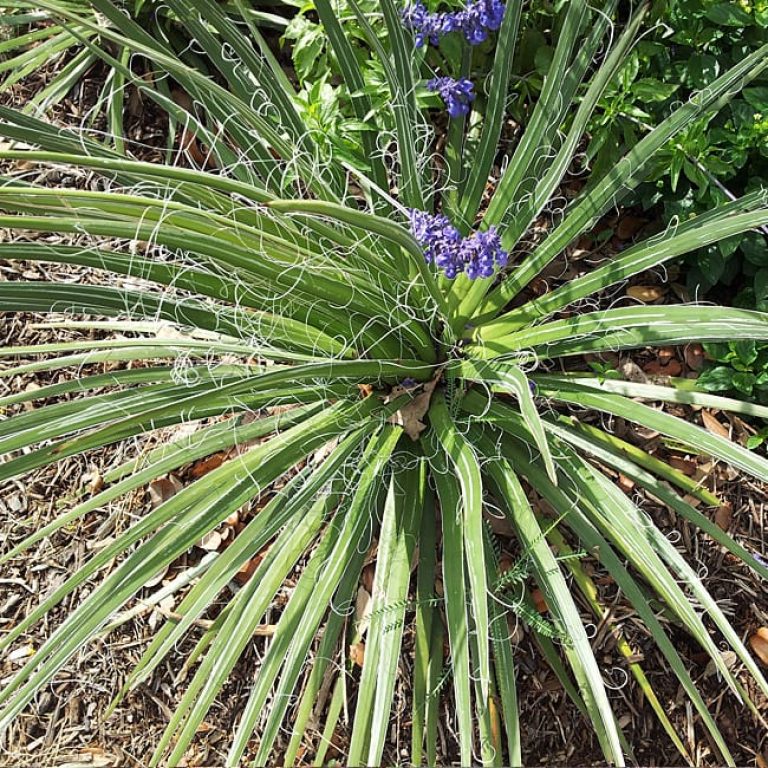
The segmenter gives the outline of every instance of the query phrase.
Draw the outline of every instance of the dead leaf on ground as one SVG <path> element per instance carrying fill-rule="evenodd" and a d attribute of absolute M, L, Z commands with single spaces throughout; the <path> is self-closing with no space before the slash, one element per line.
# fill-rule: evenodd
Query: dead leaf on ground
<path fill-rule="evenodd" d="M 87 481 L 87 488 L 90 493 L 95 494 L 102 490 L 104 486 L 104 481 L 102 476 L 97 467 L 94 466 L 90 474 L 84 476 L 83 480 Z"/>
<path fill-rule="evenodd" d="M 511 523 L 505 515 L 491 512 L 489 509 L 484 509 L 483 514 L 484 519 L 488 522 L 492 530 L 495 535 L 510 538 L 514 537 L 514 530 Z"/>
<path fill-rule="evenodd" d="M 156 609 L 152 611 L 147 621 L 150 629 L 154 630 L 162 618 L 172 612 L 175 607 L 175 596 L 171 593 L 158 602 Z"/>
<path fill-rule="evenodd" d="M 680 457 L 672 456 L 668 458 L 668 463 L 674 468 L 686 475 L 690 477 L 694 476 L 698 468 L 698 464 L 694 461 L 689 459 L 684 459 Z"/>
<path fill-rule="evenodd" d="M 656 301 L 662 298 L 665 294 L 665 290 L 662 286 L 636 285 L 628 288 L 626 292 L 627 296 L 636 300 L 647 303 Z"/>
<path fill-rule="evenodd" d="M 190 475 L 195 479 L 202 477 L 222 465 L 226 457 L 226 452 L 219 452 L 199 461 L 192 465 L 190 471 Z"/>
<path fill-rule="evenodd" d="M 738 657 L 734 651 L 720 651 L 720 655 L 726 667 L 730 669 L 734 667 L 738 661 Z M 704 677 L 708 678 L 719 672 L 719 668 L 715 664 L 714 660 L 710 659 L 705 669 Z"/>
<path fill-rule="evenodd" d="M 169 566 L 165 566 L 165 567 L 158 571 L 157 573 L 144 583 L 144 587 L 147 588 L 155 586 L 161 583 L 165 577 L 169 569 Z"/>
<path fill-rule="evenodd" d="M 749 639 L 749 643 L 753 651 L 763 664 L 768 666 L 768 627 L 760 627 Z"/>
<path fill-rule="evenodd" d="M 277 405 L 269 406 L 265 409 L 267 414 L 272 416 L 279 415 L 290 412 L 297 407 L 293 404 L 281 404 Z M 256 419 L 255 414 L 246 413 L 241 423 L 245 424 L 250 423 Z M 247 421 L 246 417 L 250 417 Z"/>
<path fill-rule="evenodd" d="M 406 434 L 414 441 L 418 440 L 421 432 L 425 430 L 426 426 L 421 420 L 426 414 L 429 408 L 431 397 L 439 379 L 437 377 L 422 385 L 422 391 L 407 404 L 388 419 L 389 423 L 401 426 Z M 388 399 L 390 400 L 407 391 L 402 388 L 394 388 Z M 396 391 L 402 389 L 402 392 Z"/>
<path fill-rule="evenodd" d="M 373 590 L 373 584 L 375 572 L 375 562 L 370 562 L 363 567 L 361 575 L 361 582 L 364 588 L 371 594 Z"/>
<path fill-rule="evenodd" d="M 264 556 L 260 554 L 246 561 L 241 567 L 235 575 L 235 581 L 242 586 L 247 583 L 256 571 Z"/>
<path fill-rule="evenodd" d="M 647 223 L 647 220 L 630 215 L 624 215 L 621 218 L 616 229 L 616 234 L 619 239 L 624 240 L 630 239 L 633 236 Z"/>
<path fill-rule="evenodd" d="M 373 608 L 373 601 L 369 591 L 362 586 L 358 588 L 356 599 L 355 617 L 357 622 L 357 631 L 360 636 L 364 635 L 368 628 Z"/>
<path fill-rule="evenodd" d="M 352 663 L 360 667 L 362 667 L 364 663 L 365 648 L 365 644 L 361 642 L 350 645 L 349 652 Z"/>
<path fill-rule="evenodd" d="M 154 509 L 167 501 L 179 491 L 183 487 L 181 482 L 175 475 L 171 474 L 166 477 L 159 478 L 153 481 L 149 485 L 149 491 L 150 501 Z"/>
<path fill-rule="evenodd" d="M 196 546 L 207 551 L 218 551 L 222 545 L 223 537 L 219 531 L 213 530 L 205 534 L 197 544 Z"/>
<path fill-rule="evenodd" d="M 648 383 L 648 377 L 638 364 L 629 359 L 622 362 L 619 368 L 619 370 L 624 380 L 635 383 Z"/>
<path fill-rule="evenodd" d="M 108 766 L 116 765 L 116 758 L 98 747 L 82 747 L 79 754 L 77 754 L 73 762 L 60 763 L 60 768 L 105 768 Z"/>
<path fill-rule="evenodd" d="M 715 514 L 715 522 L 721 530 L 728 532 L 733 518 L 733 510 L 731 502 L 725 502 L 720 506 Z"/>
<path fill-rule="evenodd" d="M 545 613 L 548 611 L 548 607 L 542 591 L 538 588 L 535 588 L 531 594 L 535 609 L 540 613 Z"/>
<path fill-rule="evenodd" d="M 337 436 L 321 446 L 316 450 L 313 456 L 313 463 L 318 466 L 324 459 L 328 457 L 339 443 L 339 437 Z"/>
<path fill-rule="evenodd" d="M 711 433 L 730 440 L 730 433 L 728 429 L 720 423 L 716 417 L 710 412 L 706 410 L 701 410 L 702 421 L 705 428 Z"/>
<path fill-rule="evenodd" d="M 705 360 L 704 350 L 701 344 L 690 344 L 685 346 L 683 354 L 687 366 L 694 371 L 698 371 L 703 368 Z"/>

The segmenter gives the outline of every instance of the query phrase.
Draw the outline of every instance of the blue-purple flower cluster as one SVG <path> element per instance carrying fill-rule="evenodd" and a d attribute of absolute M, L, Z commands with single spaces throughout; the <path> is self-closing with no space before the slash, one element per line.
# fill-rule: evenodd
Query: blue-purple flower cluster
<path fill-rule="evenodd" d="M 470 104 L 475 99 L 474 84 L 467 78 L 454 79 L 450 77 L 438 77 L 427 81 L 428 90 L 439 93 L 446 105 L 449 115 L 453 118 L 468 114 L 470 110 Z"/>
<path fill-rule="evenodd" d="M 464 10 L 453 12 L 430 13 L 422 0 L 416 0 L 402 11 L 404 24 L 414 32 L 416 46 L 421 47 L 428 41 L 433 45 L 438 45 L 440 36 L 456 31 L 462 32 L 469 43 L 475 45 L 484 41 L 490 31 L 498 30 L 501 25 L 506 7 L 500 0 L 469 0 Z"/>
<path fill-rule="evenodd" d="M 454 278 L 460 273 L 465 273 L 468 278 L 491 277 L 497 267 L 501 268 L 507 264 L 508 254 L 502 247 L 500 238 L 494 226 L 485 231 L 478 231 L 463 238 L 445 215 L 434 215 L 418 210 L 410 210 L 409 217 L 411 230 L 418 243 L 423 247 L 426 263 L 434 263 L 449 278 Z"/>

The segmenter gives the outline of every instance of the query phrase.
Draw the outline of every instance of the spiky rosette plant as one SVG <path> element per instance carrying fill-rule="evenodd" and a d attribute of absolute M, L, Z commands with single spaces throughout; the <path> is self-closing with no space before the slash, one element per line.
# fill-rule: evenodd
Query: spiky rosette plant
<path fill-rule="evenodd" d="M 677 381 L 653 385 L 568 372 L 580 355 L 708 340 L 766 339 L 768 315 L 704 305 L 598 307 L 604 290 L 698 247 L 768 223 L 767 195 L 759 191 L 667 229 L 539 298 L 525 300 L 527 285 L 643 180 L 655 152 L 693 122 L 707 118 L 768 66 L 766 45 L 676 109 L 603 177 L 591 179 L 548 231 L 522 242 L 563 183 L 600 92 L 622 67 L 646 9 L 642 6 L 619 33 L 609 29 L 616 2 L 595 11 L 580 0 L 570 2 L 540 100 L 510 157 L 498 150 L 521 4 L 475 3 L 446 22 L 380 1 L 389 39 L 385 49 L 352 0 L 347 3 L 387 73 L 395 135 L 378 135 L 352 42 L 328 0 L 315 3 L 354 100 L 366 156 L 337 158 L 321 151 L 297 114 L 291 84 L 255 29 L 227 18 L 214 0 L 166 0 L 219 71 L 209 77 L 185 63 L 108 0 L 91 0 L 87 8 L 43 0 L 38 5 L 87 42 L 96 34 L 147 63 L 155 78 L 139 78 L 106 46 L 88 48 L 194 135 L 208 156 L 207 170 L 143 162 L 79 131 L 58 128 L 8 109 L 0 109 L 0 132 L 15 146 L 0 153 L 10 168 L 0 188 L 0 226 L 18 234 L 0 245 L 0 258 L 76 265 L 103 274 L 101 282 L 0 282 L 0 311 L 57 313 L 56 326 L 116 331 L 112 338 L 3 349 L 5 360 L 43 353 L 42 361 L 6 365 L 1 376 L 71 368 L 72 379 L 0 398 L 3 408 L 69 395 L 68 399 L 10 415 L 1 422 L 2 480 L 183 422 L 200 426 L 104 474 L 105 485 L 4 554 L 3 562 L 150 481 L 214 453 L 236 448 L 225 461 L 97 547 L 81 567 L 0 640 L 8 650 L 78 587 L 118 561 L 1 691 L 1 725 L 6 728 L 79 649 L 104 630 L 150 579 L 246 504 L 258 509 L 229 546 L 206 561 L 123 685 L 125 693 L 153 674 L 248 561 L 261 552 L 258 567 L 196 642 L 194 671 L 150 763 L 177 765 L 282 585 L 300 561 L 302 572 L 280 613 L 231 743 L 228 766 L 253 753 L 256 763 L 294 763 L 302 746 L 322 762 L 325 746 L 303 737 L 336 652 L 350 641 L 346 616 L 369 552 L 376 551 L 370 622 L 345 763 L 374 765 L 382 762 L 404 634 L 412 638 L 411 763 L 435 762 L 439 697 L 453 696 L 460 763 L 520 764 L 522 750 L 509 619 L 523 619 L 575 705 L 592 726 L 608 762 L 623 765 L 633 739 L 617 722 L 579 607 L 583 599 L 599 618 L 608 615 L 578 551 L 588 551 L 613 580 L 666 661 L 723 762 L 733 763 L 727 743 L 670 637 L 670 623 L 685 631 L 703 650 L 734 695 L 751 705 L 745 687 L 720 652 L 723 640 L 764 694 L 768 685 L 751 655 L 692 567 L 642 507 L 610 480 L 605 470 L 619 471 L 763 577 L 768 569 L 701 511 L 717 497 L 641 448 L 573 417 L 574 409 L 619 416 L 765 480 L 768 461 L 651 403 L 693 404 L 766 417 L 768 409 L 691 390 Z M 435 75 L 458 82 L 443 162 L 433 163 L 431 126 L 416 107 L 415 90 Z M 646 701 L 686 760 L 693 759 L 616 622 L 611 628 Z M 103 181 L 86 189 L 35 186 L 24 175 L 38 164 L 85 169 Z M 517 543 L 518 562 L 503 573 L 484 516 L 489 509 L 504 516 Z M 430 46 L 446 33 L 467 48 L 458 71 L 430 71 Z M 491 79 L 471 92 L 471 42 L 496 36 Z M 322 712 L 330 735 L 341 712 L 344 687 L 336 685 Z M 179 103 L 149 81 L 164 77 L 190 97 Z M 77 376 L 78 367 L 128 361 L 132 366 Z M 531 606 L 534 585 L 542 591 L 548 612 L 543 618 Z M 497 162 L 504 170 L 484 200 L 489 175 Z M 292 736 L 276 755 L 276 738 L 285 727 Z"/>

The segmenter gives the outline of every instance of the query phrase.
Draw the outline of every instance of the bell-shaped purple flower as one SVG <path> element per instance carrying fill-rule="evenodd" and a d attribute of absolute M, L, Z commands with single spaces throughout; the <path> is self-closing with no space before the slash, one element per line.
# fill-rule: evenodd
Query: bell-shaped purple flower
<path fill-rule="evenodd" d="M 470 279 L 492 276 L 497 268 L 505 266 L 508 260 L 508 254 L 502 247 L 500 238 L 494 226 L 483 232 L 477 231 L 464 239 L 445 215 L 434 215 L 413 209 L 409 214 L 411 232 L 424 250 L 424 257 L 427 263 L 432 263 L 450 279 L 454 278 L 460 273 L 465 272 Z"/>
<path fill-rule="evenodd" d="M 440 36 L 460 30 L 471 45 L 476 45 L 487 39 L 488 32 L 498 30 L 501 25 L 506 7 L 500 0 L 470 0 L 464 9 L 456 12 L 430 13 L 422 0 L 416 0 L 402 11 L 403 24 L 414 32 L 416 47 L 422 47 L 427 40 L 434 45 L 438 44 Z"/>
<path fill-rule="evenodd" d="M 453 118 L 468 114 L 470 110 L 471 103 L 475 98 L 473 82 L 466 78 L 455 79 L 448 77 L 432 78 L 427 84 L 428 90 L 439 93 L 446 105 L 449 115 Z"/>
<path fill-rule="evenodd" d="M 466 274 L 471 279 L 491 277 L 494 273 L 497 267 L 507 266 L 508 254 L 503 250 L 500 238 L 495 227 L 491 226 L 488 230 L 476 232 L 465 239 L 462 251 L 462 255 Z"/>

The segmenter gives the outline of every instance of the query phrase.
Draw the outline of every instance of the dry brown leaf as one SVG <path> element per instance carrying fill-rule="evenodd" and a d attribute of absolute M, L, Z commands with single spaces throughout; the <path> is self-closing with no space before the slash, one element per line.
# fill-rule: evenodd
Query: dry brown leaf
<path fill-rule="evenodd" d="M 732 504 L 729 502 L 725 502 L 720 506 L 715 514 L 715 523 L 722 530 L 727 532 L 729 530 L 733 516 Z"/>
<path fill-rule="evenodd" d="M 508 538 L 513 538 L 514 534 L 514 530 L 511 523 L 507 517 L 501 514 L 492 512 L 487 508 L 483 510 L 483 516 L 490 526 L 494 534 L 498 536 L 502 536 Z"/>
<path fill-rule="evenodd" d="M 668 458 L 668 463 L 674 468 L 686 475 L 691 477 L 694 476 L 698 468 L 698 464 L 694 461 L 689 459 L 684 459 L 680 457 L 672 456 Z"/>
<path fill-rule="evenodd" d="M 406 434 L 414 441 L 418 440 L 421 432 L 425 430 L 426 426 L 421 420 L 426 414 L 429 408 L 432 393 L 439 379 L 436 377 L 422 386 L 422 391 L 412 399 L 409 403 L 399 410 L 388 419 L 389 423 L 401 426 Z M 409 390 L 396 386 L 388 398 L 389 401 Z"/>
<path fill-rule="evenodd" d="M 689 344 L 684 349 L 684 358 L 687 366 L 692 370 L 697 371 L 701 370 L 704 365 L 705 359 L 703 348 L 701 344 Z"/>
<path fill-rule="evenodd" d="M 728 429 L 722 425 L 712 413 L 706 410 L 702 410 L 701 413 L 703 423 L 706 429 L 713 434 L 717 435 L 726 439 L 730 439 L 730 433 Z"/>
<path fill-rule="evenodd" d="M 207 551 L 218 551 L 222 544 L 223 538 L 220 532 L 216 530 L 212 530 L 205 534 L 197 544 L 196 546 Z"/>
<path fill-rule="evenodd" d="M 749 643 L 754 653 L 764 665 L 768 666 L 768 627 L 760 627 L 749 639 Z"/>
<path fill-rule="evenodd" d="M 116 758 L 98 747 L 82 747 L 80 751 L 76 756 L 76 761 L 60 763 L 60 768 L 104 768 L 116 764 Z"/>
<path fill-rule="evenodd" d="M 682 367 L 680 363 L 677 359 L 664 360 L 660 359 L 656 359 L 649 362 L 642 367 L 646 374 L 653 376 L 674 377 L 679 376 L 682 371 Z"/>
<path fill-rule="evenodd" d="M 104 481 L 102 476 L 97 467 L 93 467 L 91 473 L 83 478 L 83 479 L 88 481 L 87 488 L 90 493 L 95 494 L 102 490 L 104 486 Z"/>
<path fill-rule="evenodd" d="M 738 661 L 738 657 L 734 651 L 721 651 L 720 653 L 722 660 L 728 669 L 734 668 Z M 719 668 L 715 664 L 714 660 L 710 659 L 705 669 L 704 677 L 708 678 L 719 672 Z"/>
<path fill-rule="evenodd" d="M 153 481 L 149 485 L 149 494 L 151 503 L 154 509 L 169 499 L 177 493 L 182 487 L 182 483 L 175 475 L 171 474 L 166 477 L 159 478 Z"/>
<path fill-rule="evenodd" d="M 628 477 L 621 473 L 619 475 L 618 484 L 621 489 L 626 493 L 630 493 L 635 487 L 635 483 Z"/>
<path fill-rule="evenodd" d="M 768 768 L 768 761 L 762 754 L 758 753 L 755 756 L 755 762 L 756 768 Z"/>
<path fill-rule="evenodd" d="M 548 607 L 542 591 L 538 588 L 535 588 L 531 594 L 535 609 L 540 613 L 545 613 L 548 611 Z"/>
<path fill-rule="evenodd" d="M 620 220 L 617 227 L 616 232 L 617 237 L 622 240 L 627 240 L 637 233 L 647 222 L 646 220 L 630 215 L 623 215 Z"/>
<path fill-rule="evenodd" d="M 357 631 L 360 636 L 364 635 L 368 628 L 373 608 L 373 601 L 369 591 L 362 586 L 358 588 L 356 599 L 355 616 L 357 624 Z"/>
<path fill-rule="evenodd" d="M 623 361 L 619 367 L 619 370 L 624 380 L 636 383 L 648 383 L 648 377 L 644 371 L 633 361 L 628 359 L 628 360 Z"/>
<path fill-rule="evenodd" d="M 665 293 L 665 289 L 659 286 L 635 285 L 628 288 L 625 294 L 628 296 L 639 301 L 647 303 L 656 301 L 662 298 Z"/>
<path fill-rule="evenodd" d="M 349 650 L 351 662 L 360 667 L 362 667 L 364 663 L 365 648 L 365 644 L 359 641 L 358 643 L 350 645 Z"/>
<path fill-rule="evenodd" d="M 257 555 L 246 562 L 238 571 L 235 575 L 235 580 L 238 584 L 243 585 L 247 583 L 256 571 L 263 558 L 263 555 Z"/>
<path fill-rule="evenodd" d="M 155 586 L 161 583 L 169 570 L 169 566 L 166 566 L 157 572 L 157 573 L 144 583 L 144 587 L 147 588 Z"/>
<path fill-rule="evenodd" d="M 192 465 L 190 471 L 190 475 L 194 478 L 199 478 L 207 474 L 222 465 L 226 457 L 226 452 L 219 452 L 199 461 Z"/>
<path fill-rule="evenodd" d="M 491 728 L 491 736 L 493 747 L 497 754 L 501 754 L 502 750 L 502 740 L 500 720 L 495 696 L 490 695 L 488 698 L 488 709 Z"/>
<path fill-rule="evenodd" d="M 648 362 L 643 365 L 643 370 L 647 375 L 656 377 L 664 375 L 665 364 L 657 358 Z"/>
<path fill-rule="evenodd" d="M 265 409 L 268 415 L 280 415 L 291 411 L 297 407 L 292 404 L 282 404 L 280 405 L 269 406 Z M 249 423 L 255 420 L 255 415 L 250 413 L 245 415 L 251 419 L 247 420 L 244 416 L 242 423 Z"/>
<path fill-rule="evenodd" d="M 162 618 L 172 612 L 175 606 L 175 596 L 173 594 L 165 596 L 162 600 L 159 601 L 156 609 L 152 611 L 147 621 L 150 629 L 154 630 Z"/>
<path fill-rule="evenodd" d="M 363 568 L 361 574 L 361 581 L 362 585 L 369 593 L 373 593 L 373 584 L 375 572 L 375 562 L 368 562 Z"/>

